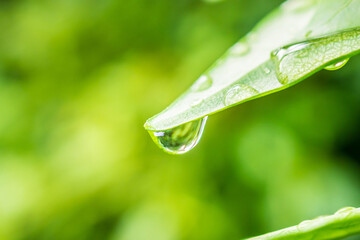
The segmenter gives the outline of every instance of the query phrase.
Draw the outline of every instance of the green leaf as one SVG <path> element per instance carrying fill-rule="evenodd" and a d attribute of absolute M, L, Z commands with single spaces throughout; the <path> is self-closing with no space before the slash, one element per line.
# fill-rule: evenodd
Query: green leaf
<path fill-rule="evenodd" d="M 250 240 L 317 240 L 321 240 L 342 239 L 346 237 L 360 233 L 360 208 L 354 208 L 348 207 L 340 210 L 333 215 L 329 216 L 323 216 L 310 220 L 304 221 L 297 225 L 292 227 L 287 228 L 260 236 L 247 239 Z"/>
<path fill-rule="evenodd" d="M 145 124 L 146 130 L 162 130 L 169 129 L 220 111 L 238 104 L 276 92 L 291 86 L 305 79 L 309 76 L 329 65 L 341 61 L 358 53 L 360 48 L 360 19 L 358 15 L 360 11 L 360 0 L 291 0 L 284 3 L 264 19 L 248 34 L 232 47 L 203 74 L 191 87 L 166 109 L 148 120 Z M 282 55 L 285 50 L 286 56 Z"/>

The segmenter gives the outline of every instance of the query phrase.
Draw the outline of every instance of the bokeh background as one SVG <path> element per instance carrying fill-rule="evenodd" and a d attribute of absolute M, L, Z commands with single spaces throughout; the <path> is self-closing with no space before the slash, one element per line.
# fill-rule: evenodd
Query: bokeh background
<path fill-rule="evenodd" d="M 56 240 L 74 239 L 145 240 L 210 240 L 239 239 L 286 227 L 322 214 L 330 214 L 344 206 L 360 206 L 360 125 L 360 57 L 353 57 L 343 69 L 333 72 L 321 72 L 289 89 L 233 108 L 210 117 L 203 138 L 195 149 L 183 156 L 170 156 L 156 147 L 143 127 L 146 119 L 161 111 L 186 89 L 197 77 L 229 47 L 245 34 L 267 13 L 280 4 L 282 0 L 201 0 L 16 0 L 1 0 L 0 6 L 0 239 L 7 240 L 23 239 Z"/>

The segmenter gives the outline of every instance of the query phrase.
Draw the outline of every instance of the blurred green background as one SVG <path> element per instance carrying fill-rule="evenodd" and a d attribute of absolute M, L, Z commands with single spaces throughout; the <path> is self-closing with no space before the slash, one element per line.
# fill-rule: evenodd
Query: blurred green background
<path fill-rule="evenodd" d="M 181 156 L 170 156 L 157 148 L 143 127 L 146 119 L 161 111 L 178 96 L 213 62 L 229 47 L 245 34 L 265 15 L 280 4 L 282 0 L 206 0 L 129 0 L 0 0 L 0 7 L 0 206 L 0 239 L 39 239 L 180 240 L 217 240 L 244 238 L 289 226 L 318 215 L 329 214 L 344 206 L 359 206 L 360 198 L 360 107 L 360 57 L 355 57 L 341 70 L 334 72 L 322 72 L 289 89 L 233 108 L 210 117 L 203 138 L 198 146 L 189 153 Z"/>

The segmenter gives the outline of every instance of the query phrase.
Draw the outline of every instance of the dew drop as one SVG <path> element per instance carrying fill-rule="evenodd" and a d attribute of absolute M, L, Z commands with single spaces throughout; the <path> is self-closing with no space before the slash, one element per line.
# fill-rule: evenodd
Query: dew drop
<path fill-rule="evenodd" d="M 254 32 L 250 32 L 246 37 L 249 42 L 253 42 L 257 40 L 259 36 L 258 37 L 258 33 Z"/>
<path fill-rule="evenodd" d="M 271 53 L 271 57 L 272 59 L 276 64 L 276 74 L 278 79 L 280 83 L 284 85 L 287 84 L 292 81 L 291 76 L 288 72 L 289 67 L 293 67 L 294 66 L 289 66 L 294 60 L 294 58 L 300 59 L 304 59 L 308 56 L 306 51 L 304 51 L 308 46 L 309 44 L 305 42 L 302 43 L 301 43 L 290 45 L 277 49 Z M 294 71 L 297 70 L 294 67 Z"/>
<path fill-rule="evenodd" d="M 196 106 L 203 102 L 203 99 L 201 98 L 197 99 L 195 99 L 191 104 L 192 107 Z"/>
<path fill-rule="evenodd" d="M 295 43 L 281 47 L 271 53 L 271 58 L 275 65 L 276 75 L 280 83 L 284 85 L 291 83 L 306 77 L 320 69 L 328 63 L 332 63 L 338 59 L 342 59 L 346 56 L 360 49 L 360 28 L 356 28 L 340 32 L 333 33 L 333 34 L 311 39 L 306 41 Z M 330 65 L 324 68 L 330 70 L 336 70 L 345 65 L 348 59 Z"/>
<path fill-rule="evenodd" d="M 357 208 L 351 207 L 345 207 L 343 208 L 342 208 L 335 213 L 336 214 L 340 214 L 349 212 L 356 209 Z"/>
<path fill-rule="evenodd" d="M 172 154 L 181 154 L 185 153 L 189 151 L 195 147 L 199 141 L 201 137 L 208 117 L 204 117 L 204 118 L 183 124 L 179 126 L 175 127 L 171 129 L 159 131 L 149 131 L 149 133 L 155 142 L 165 151 Z"/>
<path fill-rule="evenodd" d="M 198 80 L 191 86 L 191 90 L 196 92 L 203 91 L 211 87 L 213 83 L 213 81 L 210 76 L 206 75 L 201 75 Z"/>
<path fill-rule="evenodd" d="M 237 84 L 227 91 L 224 101 L 225 106 L 233 105 L 234 104 L 251 97 L 259 93 L 257 90 L 247 85 L 243 84 Z"/>
<path fill-rule="evenodd" d="M 243 56 L 247 54 L 250 50 L 250 46 L 244 41 L 241 41 L 237 43 L 231 48 L 230 52 L 232 55 L 239 56 Z"/>
<path fill-rule="evenodd" d="M 341 61 L 334 64 L 329 65 L 323 68 L 330 71 L 334 71 L 339 69 L 346 65 L 346 64 L 349 60 L 349 58 L 345 59 Z"/>
<path fill-rule="evenodd" d="M 312 226 L 313 222 L 312 220 L 304 220 L 306 221 L 302 221 L 299 225 L 298 223 L 297 227 L 300 231 L 304 231 L 305 230 L 309 227 Z"/>

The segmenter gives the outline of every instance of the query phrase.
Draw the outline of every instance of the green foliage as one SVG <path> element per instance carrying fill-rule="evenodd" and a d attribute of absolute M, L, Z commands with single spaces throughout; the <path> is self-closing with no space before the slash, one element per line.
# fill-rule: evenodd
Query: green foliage
<path fill-rule="evenodd" d="M 360 19 L 357 14 L 360 10 L 360 0 L 289 0 L 263 20 L 248 34 L 230 49 L 194 83 L 192 87 L 161 113 L 149 119 L 144 126 L 149 130 L 159 130 L 170 129 L 174 127 L 217 112 L 246 101 L 261 97 L 286 88 L 306 78 L 328 65 L 338 62 L 355 54 L 360 51 Z M 203 84 L 204 79 L 208 79 L 205 83 L 211 81 L 206 87 L 198 88 Z M 283 51 L 289 51 L 288 55 L 279 57 L 275 55 L 279 54 L 284 55 Z M 271 53 L 276 56 L 271 60 Z M 344 34 L 336 32 L 345 30 Z M 319 39 L 307 41 L 318 37 Z M 284 45 L 288 46 L 281 49 Z"/>
<path fill-rule="evenodd" d="M 0 41 L 0 240 L 214 240 L 241 239 L 277 230 L 320 215 L 332 213 L 343 206 L 358 206 L 360 201 L 359 129 L 360 115 L 360 58 L 356 56 L 341 70 L 333 72 L 321 71 L 310 79 L 287 90 L 230 109 L 209 118 L 203 138 L 198 147 L 188 154 L 177 157 L 165 154 L 156 147 L 142 126 L 149 115 L 159 111 L 184 89 L 232 44 L 247 32 L 267 13 L 279 5 L 283 0 L 227 0 L 215 2 L 196 0 L 104 0 L 98 1 L 76 0 L 0 1 L 0 24 L 2 32 Z"/>

